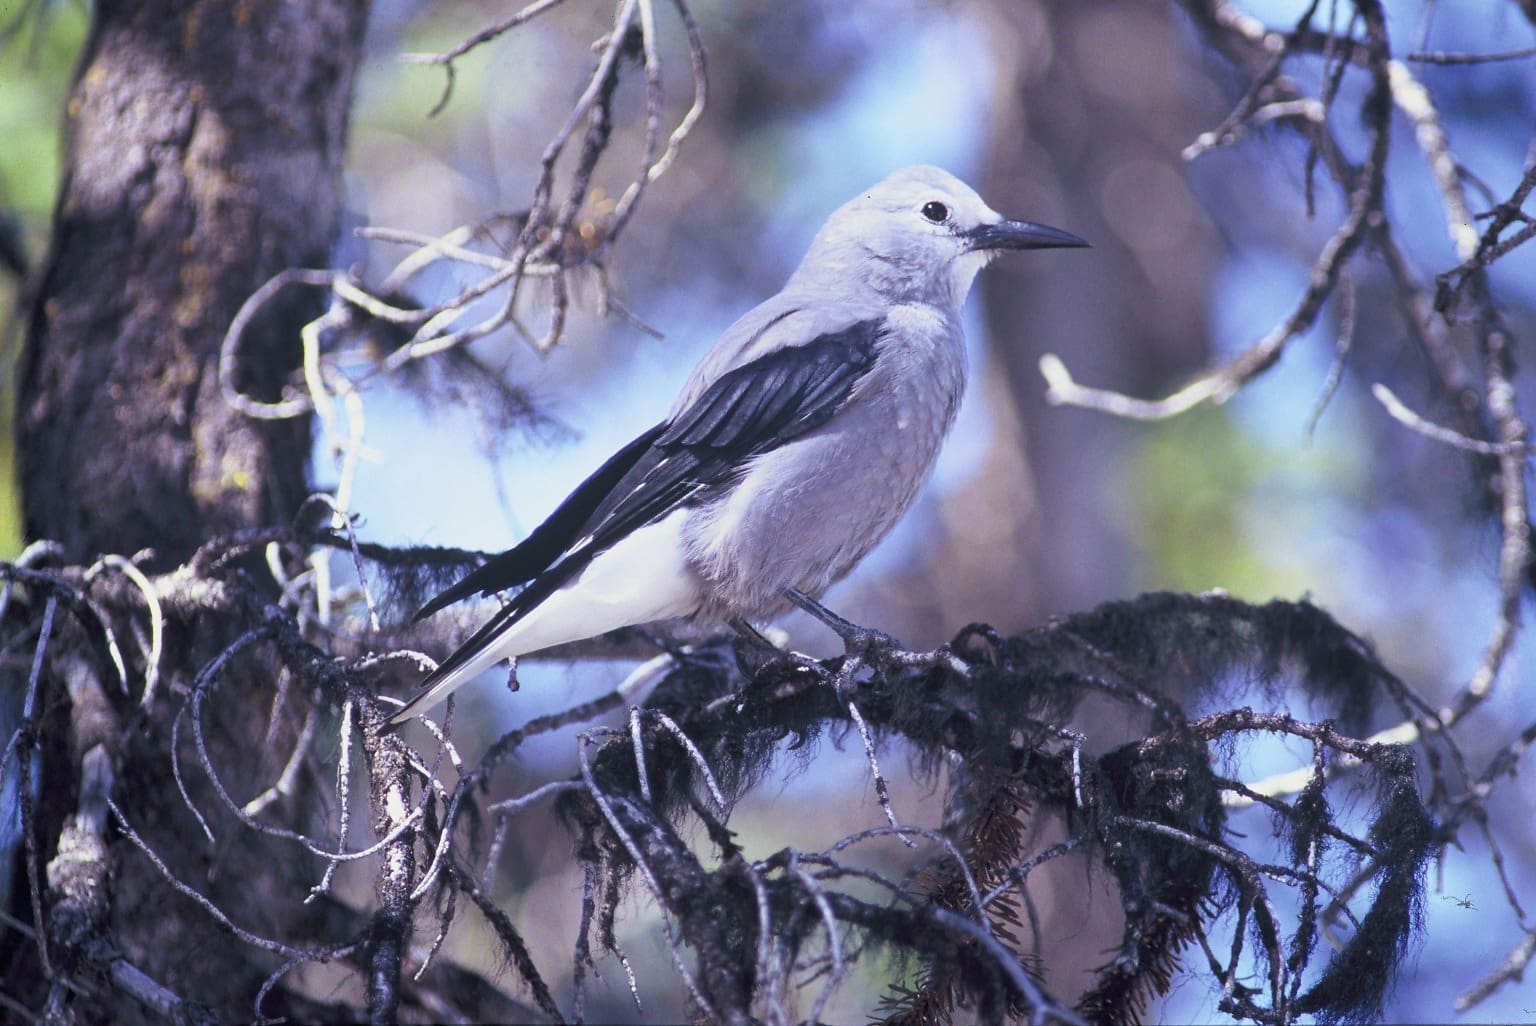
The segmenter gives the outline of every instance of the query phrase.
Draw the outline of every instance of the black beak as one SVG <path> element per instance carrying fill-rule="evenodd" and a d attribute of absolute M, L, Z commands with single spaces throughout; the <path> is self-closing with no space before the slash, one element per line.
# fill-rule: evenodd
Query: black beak
<path fill-rule="evenodd" d="M 1073 247 L 1086 247 L 1090 245 L 1087 241 L 1071 233 L 1033 222 L 1006 220 L 979 226 L 966 232 L 965 236 L 973 250 L 1020 250 Z"/>

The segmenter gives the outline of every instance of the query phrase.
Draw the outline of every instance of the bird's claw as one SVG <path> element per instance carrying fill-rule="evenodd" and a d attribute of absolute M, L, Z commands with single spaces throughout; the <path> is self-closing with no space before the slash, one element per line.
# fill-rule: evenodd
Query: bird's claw
<path fill-rule="evenodd" d="M 786 589 L 784 595 L 795 605 L 824 624 L 843 641 L 845 651 L 840 664 L 832 676 L 832 685 L 840 700 L 848 700 L 858 681 L 861 673 L 877 664 L 889 662 L 894 655 L 905 654 L 901 642 L 890 634 L 854 623 L 836 614 L 808 595 L 796 589 Z"/>
<path fill-rule="evenodd" d="M 887 633 L 854 623 L 834 613 L 799 589 L 785 589 L 785 597 L 796 606 L 823 623 L 841 639 L 844 645 L 844 653 L 835 670 L 830 671 L 831 682 L 836 693 L 846 701 L 862 673 L 877 664 L 898 660 L 907 654 L 899 640 Z M 829 672 L 826 663 L 802 653 L 776 645 L 748 622 L 739 619 L 730 621 L 739 635 L 733 647 L 738 665 L 747 676 L 754 676 L 772 662 L 781 662 L 791 669 L 800 669 L 826 678 Z"/>
<path fill-rule="evenodd" d="M 852 630 L 839 633 L 848 652 L 857 653 L 866 658 L 877 657 L 887 652 L 903 649 L 901 642 L 890 634 L 875 629 L 850 624 Z"/>
<path fill-rule="evenodd" d="M 902 650 L 900 640 L 884 632 L 857 624 L 838 615 L 808 595 L 796 589 L 786 589 L 784 594 L 793 604 L 821 622 L 838 635 L 844 644 L 846 656 L 866 663 L 888 652 Z"/>

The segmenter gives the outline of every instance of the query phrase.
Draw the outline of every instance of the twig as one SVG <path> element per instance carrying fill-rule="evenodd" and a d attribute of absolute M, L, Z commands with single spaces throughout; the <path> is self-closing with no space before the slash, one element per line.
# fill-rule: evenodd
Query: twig
<path fill-rule="evenodd" d="M 350 800 L 351 754 L 354 708 L 354 702 L 348 699 L 343 702 L 339 730 L 339 754 L 336 770 L 336 791 L 339 805 L 337 831 L 337 853 L 346 854 L 350 823 L 351 804 Z M 337 859 L 328 859 L 320 881 L 314 886 L 304 900 L 307 905 L 329 891 L 337 868 L 342 863 Z"/>
<path fill-rule="evenodd" d="M 177 878 L 153 850 L 133 828 L 120 808 L 108 796 L 107 805 L 124 835 L 146 857 L 164 880 L 175 890 L 197 904 L 216 921 L 236 935 L 243 942 L 259 949 L 290 958 L 310 955 L 307 951 L 253 933 L 237 925 L 212 901 Z"/>
<path fill-rule="evenodd" d="M 55 979 L 55 971 L 49 949 L 41 866 L 42 854 L 34 798 L 33 767 L 39 688 L 48 645 L 51 638 L 58 599 L 51 593 L 45 601 L 43 616 L 22 708 L 21 723 L 10 746 L 18 767 L 17 797 L 20 808 L 25 867 L 40 967 L 46 979 Z"/>
<path fill-rule="evenodd" d="M 1356 320 L 1356 293 L 1353 278 L 1345 272 L 1339 277 L 1343 285 L 1339 328 L 1335 351 L 1335 357 L 1304 429 L 1304 437 L 1310 442 L 1320 418 L 1342 381 L 1346 361 L 1353 343 Z"/>
<path fill-rule="evenodd" d="M 661 919 L 674 967 L 703 1014 L 709 1021 L 720 1022 L 724 1021 L 700 987 L 694 975 L 681 959 L 669 908 L 664 891 L 649 861 L 645 857 L 636 841 L 624 827 L 617 814 L 609 797 L 596 785 L 588 749 L 594 736 L 585 732 L 580 737 L 578 756 L 582 778 L 592 798 L 608 825 L 630 856 L 662 913 Z"/>
<path fill-rule="evenodd" d="M 574 791 L 586 790 L 586 783 L 574 781 L 553 781 L 515 798 L 505 799 L 486 806 L 487 812 L 507 817 L 520 813 L 535 803 L 551 796 Z"/>
<path fill-rule="evenodd" d="M 1536 56 L 1536 47 L 1480 54 L 1475 53 L 1438 51 L 1434 52 L 1418 52 L 1409 54 L 1404 58 L 1410 62 L 1440 65 L 1453 65 L 1480 64 L 1523 59 Z"/>
<path fill-rule="evenodd" d="M 202 706 L 220 671 L 236 655 L 253 642 L 272 639 L 274 633 L 265 625 L 247 632 L 226 648 L 200 672 L 193 684 L 190 708 L 194 739 L 202 767 L 218 799 L 244 826 L 269 836 L 297 843 L 313 855 L 332 862 L 355 862 L 369 857 L 395 844 L 412 831 L 423 816 L 431 795 L 424 795 L 420 801 L 373 844 L 353 852 L 345 851 L 345 837 L 340 838 L 341 850 L 331 851 L 315 838 L 301 832 L 262 822 L 249 813 L 230 794 L 212 760 L 202 728 Z M 213 836 L 204 818 L 182 788 L 183 797 L 213 843 Z M 344 710 L 344 726 L 348 716 Z M 177 731 L 173 725 L 173 739 Z"/>
<path fill-rule="evenodd" d="M 1464 1013 L 1481 1003 L 1506 984 L 1523 980 L 1526 969 L 1536 952 L 1536 931 L 1527 931 L 1520 942 L 1506 957 L 1504 962 L 1495 970 L 1482 978 L 1455 999 L 1454 1007 L 1458 1013 Z"/>
<path fill-rule="evenodd" d="M 646 763 L 640 717 L 640 710 L 636 707 L 631 707 L 628 718 L 629 732 L 636 768 L 637 780 L 641 796 L 647 804 L 651 804 L 653 800 Z"/>
<path fill-rule="evenodd" d="M 157 691 L 163 647 L 164 616 L 159 599 L 147 577 L 129 560 L 119 555 L 109 554 L 102 557 L 98 563 L 86 572 L 85 579 L 87 585 L 92 580 L 98 567 L 117 570 L 129 580 L 143 599 L 150 615 L 150 643 L 146 658 L 144 687 L 140 703 L 141 709 L 147 712 L 151 709 Z"/>
<path fill-rule="evenodd" d="M 847 973 L 847 965 L 844 958 L 840 932 L 835 914 L 825 892 L 813 878 L 802 869 L 797 858 L 792 852 L 787 867 L 789 872 L 809 893 L 821 917 L 832 961 L 832 970 L 813 1004 L 809 1018 L 809 1022 L 821 1022 L 823 1011 Z"/>
<path fill-rule="evenodd" d="M 876 794 L 881 808 L 890 826 L 898 832 L 902 829 L 891 805 L 888 785 L 879 767 L 872 736 L 866 723 L 856 704 L 850 700 L 846 703 L 846 707 L 859 732 L 871 770 Z M 915 843 L 903 834 L 898 834 L 906 847 L 915 847 Z"/>
<path fill-rule="evenodd" d="M 652 710 L 647 714 L 671 734 L 685 750 L 703 778 L 709 793 L 716 806 L 716 810 L 723 813 L 729 807 L 726 799 L 706 759 L 694 743 L 674 720 L 659 710 Z"/>
<path fill-rule="evenodd" d="M 302 767 L 319 720 L 319 710 L 313 706 L 308 709 L 291 753 L 276 781 L 264 791 L 248 802 L 241 810 L 249 817 L 254 818 L 280 798 L 288 797 Z"/>
<path fill-rule="evenodd" d="M 1496 443 L 1470 438 L 1458 432 L 1426 420 L 1408 407 L 1383 383 L 1372 384 L 1371 393 L 1393 418 L 1416 432 L 1434 440 L 1473 453 L 1496 456 L 1511 453 L 1527 454 L 1530 450 L 1529 444 L 1520 444 L 1512 449 L 1509 443 Z"/>
<path fill-rule="evenodd" d="M 455 886 L 470 898 L 489 924 L 531 991 L 540 1009 L 557 1023 L 564 1023 L 564 1017 L 532 959 L 523 940 L 510 919 L 466 872 L 456 866 L 450 866 L 446 871 Z"/>
<path fill-rule="evenodd" d="M 287 1018 L 269 1019 L 262 1014 L 261 1008 L 270 993 L 286 975 L 301 965 L 311 962 L 325 962 L 349 955 L 362 947 L 362 941 L 353 941 L 325 947 L 307 949 L 297 952 L 285 961 L 264 980 L 255 995 L 252 1005 L 258 1024 L 275 1026 L 288 1022 Z"/>
<path fill-rule="evenodd" d="M 447 50 L 434 54 L 411 53 L 402 55 L 401 60 L 408 62 L 443 66 L 448 76 L 442 96 L 428 115 L 434 116 L 444 109 L 450 97 L 454 80 L 454 61 L 459 57 L 559 5 L 564 0 L 534 0 L 526 6 L 502 21 L 483 29 Z"/>
<path fill-rule="evenodd" d="M 264 420 L 287 419 L 311 412 L 314 408 L 314 399 L 308 396 L 295 396 L 276 402 L 264 402 L 252 399 L 239 390 L 237 383 L 238 359 L 244 333 L 259 312 L 282 290 L 292 285 L 301 285 L 313 288 L 333 287 L 334 273 L 327 271 L 290 268 L 278 273 L 246 299 L 227 330 L 221 347 L 218 371 L 219 382 L 224 399 L 247 416 Z"/>

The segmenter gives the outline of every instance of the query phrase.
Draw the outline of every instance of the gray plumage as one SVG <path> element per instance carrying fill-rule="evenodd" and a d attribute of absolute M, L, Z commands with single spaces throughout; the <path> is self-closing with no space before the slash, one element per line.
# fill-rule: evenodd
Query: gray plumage
<path fill-rule="evenodd" d="M 923 487 L 958 408 L 967 374 L 959 310 L 979 269 L 1002 250 L 1087 245 L 1074 235 L 1030 222 L 1004 220 L 964 183 L 936 167 L 901 169 L 832 214 L 783 290 L 736 321 L 696 366 L 664 420 L 609 459 L 522 543 L 491 560 L 424 606 L 418 618 L 472 595 L 523 588 L 432 674 L 395 720 L 433 704 L 496 662 L 630 625 L 683 616 L 722 621 L 768 618 L 787 607 L 790 588 L 815 598 L 848 572 L 892 527 Z"/>

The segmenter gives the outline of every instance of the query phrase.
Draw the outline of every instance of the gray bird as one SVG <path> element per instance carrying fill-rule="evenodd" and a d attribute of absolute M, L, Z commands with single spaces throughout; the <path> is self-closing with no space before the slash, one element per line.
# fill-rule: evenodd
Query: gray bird
<path fill-rule="evenodd" d="M 1035 223 L 1003 219 L 963 182 L 936 167 L 913 167 L 898 171 L 832 213 L 783 289 L 735 322 L 696 366 L 665 419 L 613 455 L 518 546 L 496 556 L 421 607 L 417 620 L 476 593 L 486 595 L 524 586 L 440 666 L 394 717 L 397 722 L 437 702 L 497 662 L 628 626 L 684 616 L 747 625 L 797 604 L 809 608 L 889 531 L 925 483 L 960 402 L 967 372 L 960 309 L 978 271 L 1001 251 L 1088 245 L 1076 235 Z"/>

